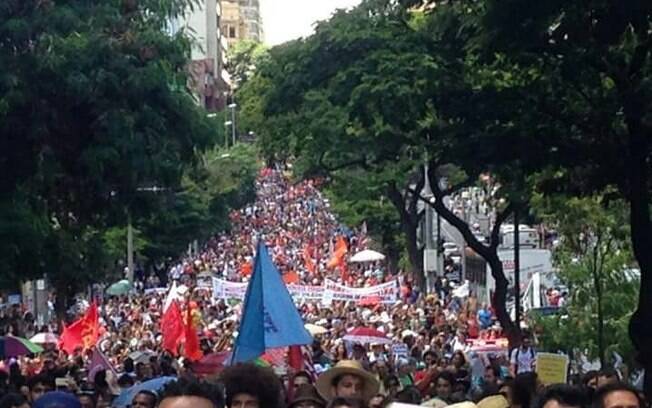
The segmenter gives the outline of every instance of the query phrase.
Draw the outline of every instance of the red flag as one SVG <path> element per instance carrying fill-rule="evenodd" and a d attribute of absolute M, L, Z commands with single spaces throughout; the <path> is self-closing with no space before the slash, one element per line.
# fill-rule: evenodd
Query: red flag
<path fill-rule="evenodd" d="M 59 348 L 69 354 L 71 354 L 79 347 L 86 349 L 93 347 L 97 342 L 100 330 L 98 317 L 97 304 L 93 302 L 83 317 L 74 322 L 70 326 L 64 328 L 59 340 Z"/>
<path fill-rule="evenodd" d="M 309 346 L 305 346 L 291 345 L 288 350 L 288 366 L 292 369 L 289 384 L 294 384 L 294 378 L 298 372 L 302 371 L 309 375 L 313 382 L 316 381 L 317 375 L 313 363 L 311 350 Z M 293 393 L 295 391 L 293 387 L 289 387 L 288 392 L 290 398 L 294 397 Z"/>
<path fill-rule="evenodd" d="M 99 317 L 98 312 L 97 305 L 94 301 L 87 311 L 86 314 L 82 320 L 82 344 L 85 350 L 95 346 L 99 337 L 100 326 L 99 325 Z"/>
<path fill-rule="evenodd" d="M 348 250 L 346 242 L 342 236 L 338 236 L 337 240 L 333 254 L 331 258 L 328 262 L 327 267 L 332 269 L 339 265 L 342 269 L 342 264 L 346 260 L 344 260 L 346 253 L 347 255 Z"/>
<path fill-rule="evenodd" d="M 162 345 L 163 349 L 168 351 L 175 356 L 177 355 L 177 345 L 182 341 L 184 334 L 184 327 L 182 315 L 178 304 L 176 300 L 173 300 L 170 306 L 165 311 L 162 317 L 160 325 L 162 334 Z"/>
<path fill-rule="evenodd" d="M 284 283 L 289 284 L 295 284 L 299 283 L 299 276 L 296 272 L 292 271 L 289 271 L 283 275 L 283 279 Z"/>
<path fill-rule="evenodd" d="M 288 366 L 293 369 L 295 373 L 300 371 L 304 371 L 311 377 L 313 381 L 316 380 L 317 376 L 313 363 L 311 350 L 309 346 L 302 346 L 295 345 L 289 346 L 288 355 Z"/>
<path fill-rule="evenodd" d="M 82 335 L 81 318 L 67 327 L 62 323 L 64 327 L 58 343 L 58 348 L 64 351 L 68 354 L 73 354 L 73 353 L 77 347 L 81 346 L 82 342 Z"/>
<path fill-rule="evenodd" d="M 240 272 L 241 276 L 245 277 L 250 276 L 253 270 L 253 266 L 251 262 L 246 262 L 240 266 Z"/>
<path fill-rule="evenodd" d="M 183 350 L 183 356 L 191 361 L 196 361 L 200 360 L 203 356 L 200 346 L 199 338 L 193 320 L 192 309 L 188 303 L 187 307 L 185 327 L 185 342 Z"/>
<path fill-rule="evenodd" d="M 303 368 L 303 358 L 301 350 L 301 347 L 297 345 L 292 345 L 294 346 L 289 346 L 288 357 L 288 363 L 289 367 L 290 367 L 296 371 L 301 371 Z"/>
<path fill-rule="evenodd" d="M 306 268 L 311 274 L 315 274 L 315 262 L 312 256 L 312 249 L 310 244 L 309 244 L 304 247 L 303 256 L 304 263 Z"/>

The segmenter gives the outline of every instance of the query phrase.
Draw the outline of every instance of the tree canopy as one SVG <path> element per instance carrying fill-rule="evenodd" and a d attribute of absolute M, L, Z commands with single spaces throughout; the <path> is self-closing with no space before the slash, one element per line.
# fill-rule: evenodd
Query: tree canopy
<path fill-rule="evenodd" d="M 261 66 L 249 84 L 257 89 L 261 150 L 271 158 L 293 157 L 304 174 L 332 174 L 347 168 L 364 173 L 372 185 L 377 180 L 393 183 L 403 195 L 403 204 L 395 206 L 398 214 L 409 208 L 410 192 L 418 192 L 416 182 L 424 160 L 428 160 L 436 210 L 463 233 L 469 245 L 492 264 L 500 287 L 505 285 L 496 252 L 497 229 L 488 246 L 476 241 L 464 222 L 443 205 L 444 197 L 460 187 L 476 183 L 480 174 L 490 174 L 500 188 L 499 222 L 508 219 L 514 210 L 527 214 L 533 195 L 562 193 L 571 198 L 606 192 L 613 198 L 622 198 L 629 205 L 631 249 L 641 270 L 641 292 L 631 333 L 644 364 L 652 366 L 651 327 L 644 324 L 652 310 L 652 224 L 650 220 L 650 89 L 650 34 L 652 6 L 645 2 L 541 2 L 479 0 L 464 2 L 430 2 L 367 0 L 354 10 L 337 12 L 328 20 L 317 25 L 315 35 L 270 49 L 270 60 Z M 461 183 L 440 190 L 441 167 L 451 164 L 460 169 Z M 389 197 L 382 189 L 372 188 L 378 200 Z"/>
<path fill-rule="evenodd" d="M 137 248 L 150 256 L 177 256 L 182 241 L 198 235 L 195 227 L 214 217 L 224 216 L 225 207 L 240 200 L 229 185 L 215 196 L 204 198 L 190 181 L 193 168 L 207 169 L 200 160 L 201 152 L 220 142 L 215 125 L 195 103 L 187 87 L 191 37 L 182 30 L 171 35 L 168 23 L 196 5 L 196 0 L 112 0 L 103 2 L 11 0 L 0 5 L 0 148 L 3 152 L 0 162 L 0 205 L 3 209 L 0 221 L 0 237 L 13 244 L 2 247 L 0 278 L 12 282 L 46 274 L 63 298 L 110 271 L 120 247 L 117 243 L 130 218 L 137 231 Z"/>

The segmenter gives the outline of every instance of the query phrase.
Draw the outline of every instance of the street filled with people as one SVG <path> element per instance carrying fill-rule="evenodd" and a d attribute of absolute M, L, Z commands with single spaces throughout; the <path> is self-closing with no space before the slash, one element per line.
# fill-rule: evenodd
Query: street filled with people
<path fill-rule="evenodd" d="M 611 368 L 572 376 L 564 365 L 557 384 L 543 368 L 534 333 L 525 328 L 512 351 L 490 305 L 480 302 L 472 292 L 461 295 L 444 285 L 435 293 L 420 293 L 409 274 L 391 270 L 380 257 L 351 263 L 353 256 L 374 247 L 363 225 L 352 229 L 339 223 L 321 192 L 319 179 L 294 182 L 282 169 L 264 168 L 256 178 L 257 201 L 231 214 L 232 229 L 211 238 L 198 252 L 185 255 L 168 269 L 166 277 L 144 276 L 132 289 L 121 295 L 98 294 L 94 299 L 80 298 L 65 326 L 55 319 L 40 327 L 19 304 L 0 310 L 0 328 L 5 336 L 0 344 L 0 407 L 114 407 L 345 408 L 403 407 L 407 404 L 434 407 L 477 408 L 632 407 L 648 406 L 642 394 L 628 385 L 626 375 Z M 244 293 L 257 271 L 256 242 L 262 241 L 288 290 L 313 342 L 296 346 L 270 347 L 250 362 L 237 362 L 232 358 L 245 312 Z"/>

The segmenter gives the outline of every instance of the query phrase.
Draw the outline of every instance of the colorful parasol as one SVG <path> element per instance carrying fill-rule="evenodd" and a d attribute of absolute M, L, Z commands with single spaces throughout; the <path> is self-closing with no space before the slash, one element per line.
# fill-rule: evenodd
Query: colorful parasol
<path fill-rule="evenodd" d="M 391 344 L 392 340 L 386 337 L 384 333 L 372 328 L 359 327 L 352 330 L 343 337 L 344 340 L 362 344 L 368 344 L 372 343 L 383 344 Z"/>
<path fill-rule="evenodd" d="M 57 344 L 59 340 L 59 338 L 56 334 L 47 332 L 42 332 L 35 335 L 29 339 L 32 343 L 39 344 Z"/>
<path fill-rule="evenodd" d="M 106 291 L 107 294 L 113 296 L 118 296 L 127 294 L 133 287 L 131 283 L 127 279 L 123 279 L 109 286 Z"/>
<path fill-rule="evenodd" d="M 29 354 L 35 354 L 45 351 L 42 347 L 24 338 L 11 336 L 2 336 L 0 339 L 0 360 L 3 359 Z"/>

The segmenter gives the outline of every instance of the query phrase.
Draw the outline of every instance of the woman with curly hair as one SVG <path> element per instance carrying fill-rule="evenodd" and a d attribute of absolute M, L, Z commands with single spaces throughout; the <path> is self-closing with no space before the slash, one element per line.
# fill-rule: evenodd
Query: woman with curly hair
<path fill-rule="evenodd" d="M 281 404 L 281 384 L 278 378 L 270 368 L 260 367 L 251 363 L 245 363 L 228 367 L 223 371 L 220 377 L 220 382 L 224 385 L 226 396 L 226 404 L 228 408 L 279 408 Z"/>

